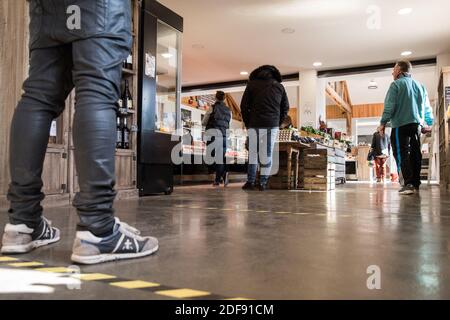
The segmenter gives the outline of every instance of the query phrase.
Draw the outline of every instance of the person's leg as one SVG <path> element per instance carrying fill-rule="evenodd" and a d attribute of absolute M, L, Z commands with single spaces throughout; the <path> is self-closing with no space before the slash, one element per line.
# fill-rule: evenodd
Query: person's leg
<path fill-rule="evenodd" d="M 104 236 L 112 233 L 115 222 L 113 204 L 116 194 L 114 190 L 115 180 L 115 157 L 116 103 L 119 99 L 122 70 L 122 62 L 130 50 L 118 40 L 106 38 L 91 38 L 73 43 L 73 79 L 76 89 L 76 104 L 75 108 L 73 137 L 75 149 L 75 162 L 77 170 L 80 190 L 76 195 L 73 204 L 77 209 L 80 219 L 79 228 L 86 229 L 97 236 Z"/>
<path fill-rule="evenodd" d="M 420 133 L 419 126 L 412 125 L 411 128 L 410 137 L 411 145 L 411 149 L 410 153 L 413 176 L 412 181 L 413 179 L 413 184 L 415 188 L 420 188 L 421 182 L 421 178 L 420 180 L 421 175 L 422 163 L 422 155 L 421 148 Z"/>
<path fill-rule="evenodd" d="M 256 180 L 258 161 L 258 148 L 259 142 L 258 144 L 259 136 L 259 129 L 250 129 L 248 130 L 249 140 L 249 155 L 248 172 L 247 183 L 250 184 L 255 184 Z"/>
<path fill-rule="evenodd" d="M 410 151 L 411 153 L 411 126 L 408 125 L 398 128 L 397 140 L 397 144 L 399 145 L 401 168 L 401 172 L 404 182 L 404 187 L 400 190 L 400 194 L 408 195 L 414 193 L 413 180 L 413 174 L 411 158 Z"/>
<path fill-rule="evenodd" d="M 266 186 L 268 182 L 270 176 L 273 163 L 273 152 L 276 140 L 278 129 L 276 128 L 270 128 L 266 129 L 262 129 L 262 133 L 260 135 L 260 150 L 264 150 L 266 153 L 260 153 L 261 168 L 261 172 L 260 183 L 262 186 Z"/>
<path fill-rule="evenodd" d="M 74 244 L 71 258 L 74 262 L 84 264 L 93 264 L 115 260 L 137 258 L 147 256 L 157 251 L 159 247 L 158 240 L 152 237 L 141 237 L 136 229 L 131 227 L 114 217 L 113 204 L 116 193 L 114 189 L 115 179 L 115 130 L 116 106 L 119 96 L 121 77 L 121 65 L 129 51 L 128 42 L 114 38 L 91 38 L 78 41 L 73 44 L 73 78 L 76 88 L 76 111 L 74 121 L 74 129 L 75 159 L 79 180 L 80 192 L 76 194 L 74 205 L 77 209 L 80 219 L 79 227 Z"/>
<path fill-rule="evenodd" d="M 380 158 L 376 157 L 374 161 L 375 165 L 375 169 L 377 181 L 379 182 L 381 179 L 380 162 L 381 164 Z"/>
<path fill-rule="evenodd" d="M 216 175 L 215 180 L 215 185 L 216 185 L 220 184 L 223 178 L 225 164 L 224 161 L 226 149 L 226 142 L 225 137 L 223 137 L 218 139 L 222 139 L 222 143 L 219 143 L 219 150 L 217 150 L 217 151 L 220 156 L 220 160 L 219 157 L 216 159 L 215 168 Z"/>
<path fill-rule="evenodd" d="M 42 191 L 43 184 L 41 176 L 49 137 L 49 133 L 52 120 L 58 117 L 64 110 L 66 97 L 73 88 L 71 77 L 72 62 L 70 45 L 44 49 L 35 49 L 30 51 L 30 60 L 29 77 L 23 84 L 24 93 L 15 111 L 11 126 L 10 151 L 10 169 L 11 181 L 8 193 L 8 199 L 10 203 L 9 217 L 10 223 L 6 225 L 3 237 L 1 252 L 6 253 L 23 253 L 28 252 L 38 247 L 59 241 L 59 230 L 51 226 L 50 222 L 42 217 L 42 209 L 41 202 L 44 198 Z"/>
<path fill-rule="evenodd" d="M 71 79 L 71 46 L 62 46 L 57 48 L 41 49 L 35 49 L 30 52 L 30 60 L 29 77 L 23 84 L 24 93 L 14 113 L 11 127 L 10 150 L 10 167 L 11 181 L 8 193 L 8 198 L 11 204 L 10 217 L 11 224 L 24 224 L 33 229 L 40 225 L 42 221 L 42 209 L 41 202 L 44 198 L 42 191 L 43 183 L 41 177 L 49 136 L 51 122 L 61 114 L 65 106 L 65 100 L 73 87 Z"/>
<path fill-rule="evenodd" d="M 386 158 L 381 158 L 379 159 L 380 161 L 379 160 L 380 169 L 379 167 L 380 173 L 380 178 L 383 182 L 385 178 L 386 164 Z"/>

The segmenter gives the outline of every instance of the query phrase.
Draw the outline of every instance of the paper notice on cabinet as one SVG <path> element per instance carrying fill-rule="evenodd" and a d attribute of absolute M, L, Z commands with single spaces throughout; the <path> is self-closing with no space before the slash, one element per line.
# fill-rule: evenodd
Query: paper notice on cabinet
<path fill-rule="evenodd" d="M 156 74 L 156 57 L 149 53 L 146 53 L 145 58 L 145 75 L 149 77 L 154 78 Z"/>
<path fill-rule="evenodd" d="M 50 134 L 48 134 L 52 137 L 56 137 L 57 135 L 57 123 L 56 121 L 52 121 L 50 130 Z"/>

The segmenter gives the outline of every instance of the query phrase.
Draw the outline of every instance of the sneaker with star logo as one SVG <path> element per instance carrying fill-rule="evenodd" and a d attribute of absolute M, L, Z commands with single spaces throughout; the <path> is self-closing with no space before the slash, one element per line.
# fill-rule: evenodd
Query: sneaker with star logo
<path fill-rule="evenodd" d="M 100 238 L 88 231 L 79 231 L 77 233 L 73 248 L 73 253 L 71 258 L 73 262 L 81 264 L 96 264 L 111 261 L 144 257 L 152 254 L 157 251 L 159 247 L 158 240 L 152 237 L 144 237 L 140 236 L 140 231 L 130 226 L 116 218 L 116 222 L 112 235 L 104 238 Z"/>
<path fill-rule="evenodd" d="M 14 225 L 12 224 L 7 224 L 4 231 L 2 243 L 1 253 L 10 254 L 16 254 L 27 253 L 39 247 L 45 246 L 60 241 L 60 230 L 52 226 L 52 222 L 44 218 L 43 218 L 40 225 L 35 229 L 28 228 L 25 224 Z"/>

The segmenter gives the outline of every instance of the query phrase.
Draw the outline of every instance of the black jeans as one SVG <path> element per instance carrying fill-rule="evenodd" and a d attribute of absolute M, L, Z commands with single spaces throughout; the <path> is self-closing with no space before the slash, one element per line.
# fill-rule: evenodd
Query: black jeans
<path fill-rule="evenodd" d="M 422 162 L 422 158 L 420 136 L 420 125 L 413 123 L 397 128 L 392 129 L 391 140 L 394 155 L 398 168 L 398 172 L 401 172 L 404 180 L 405 186 L 409 184 L 415 187 L 419 187 L 421 183 L 420 177 Z"/>
<path fill-rule="evenodd" d="M 227 140 L 227 136 L 226 135 L 222 137 L 222 150 L 217 150 L 221 153 L 217 156 L 217 159 L 219 159 L 219 156 L 221 161 L 217 162 L 217 160 L 214 165 L 215 175 L 215 183 L 219 183 L 226 178 L 225 177 L 228 171 L 228 167 L 226 161 Z M 215 140 L 215 136 L 212 136 L 210 141 L 207 142 L 207 146 L 215 146 L 214 144 Z M 213 150 L 211 152 L 211 156 L 215 158 L 216 156 L 216 150 Z"/>
<path fill-rule="evenodd" d="M 115 198 L 115 139 L 117 102 L 120 94 L 121 71 L 122 62 L 129 54 L 132 42 L 131 33 L 131 9 L 129 1 L 119 0 L 30 0 L 30 62 L 29 77 L 23 84 L 24 93 L 16 108 L 11 127 L 10 158 L 11 182 L 8 195 L 11 204 L 10 219 L 11 224 L 25 224 L 31 228 L 37 227 L 42 219 L 43 183 L 41 177 L 48 141 L 51 122 L 64 111 L 65 100 L 72 89 L 76 88 L 76 102 L 73 129 L 73 138 L 75 150 L 75 162 L 78 174 L 80 190 L 73 202 L 80 216 L 80 227 L 96 234 L 108 233 L 114 225 L 113 203 Z M 69 5 L 77 5 L 81 10 L 81 29 L 69 30 L 66 23 L 69 16 L 66 12 Z"/>

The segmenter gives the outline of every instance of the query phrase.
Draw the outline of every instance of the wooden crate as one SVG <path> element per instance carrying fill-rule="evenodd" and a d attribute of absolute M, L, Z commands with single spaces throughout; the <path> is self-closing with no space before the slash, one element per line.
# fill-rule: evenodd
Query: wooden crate
<path fill-rule="evenodd" d="M 335 153 L 333 149 L 325 147 L 326 148 L 314 149 L 308 149 L 304 151 L 301 162 L 303 165 L 302 169 L 303 175 L 303 179 L 301 189 L 310 190 L 330 191 L 335 189 L 336 172 Z"/>

